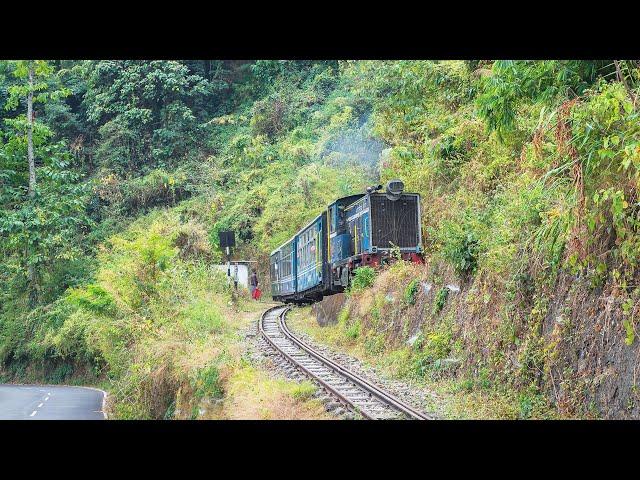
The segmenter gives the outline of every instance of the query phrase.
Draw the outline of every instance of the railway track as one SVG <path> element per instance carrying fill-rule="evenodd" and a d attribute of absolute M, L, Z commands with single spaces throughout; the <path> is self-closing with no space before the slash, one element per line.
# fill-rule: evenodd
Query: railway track
<path fill-rule="evenodd" d="M 286 314 L 291 307 L 278 306 L 270 308 L 262 314 L 259 324 L 259 329 L 261 334 L 271 346 L 293 366 L 320 384 L 348 408 L 355 411 L 367 419 L 411 419 L 426 420 L 432 418 L 420 412 L 369 382 L 360 376 L 329 359 L 291 333 L 286 324 Z"/>

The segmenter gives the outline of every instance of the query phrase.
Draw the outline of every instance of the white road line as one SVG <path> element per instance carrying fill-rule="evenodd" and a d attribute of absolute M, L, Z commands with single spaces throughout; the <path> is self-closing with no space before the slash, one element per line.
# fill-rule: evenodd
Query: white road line
<path fill-rule="evenodd" d="M 36 415 L 37 411 L 35 409 L 30 415 L 30 417 L 34 417 L 32 416 Z"/>
<path fill-rule="evenodd" d="M 44 401 L 48 401 L 49 397 L 46 397 L 44 400 Z"/>
<path fill-rule="evenodd" d="M 43 405 L 43 403 L 40 403 L 37 408 L 41 408 Z"/>

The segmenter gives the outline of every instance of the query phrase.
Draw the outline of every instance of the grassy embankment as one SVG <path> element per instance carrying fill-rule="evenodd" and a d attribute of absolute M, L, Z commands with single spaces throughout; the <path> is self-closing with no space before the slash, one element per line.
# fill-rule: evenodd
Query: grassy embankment
<path fill-rule="evenodd" d="M 51 308 L 38 312 L 38 328 L 30 345 L 30 355 L 42 354 L 82 368 L 90 364 L 92 371 L 80 378 L 75 376 L 76 382 L 96 384 L 110 393 L 109 412 L 111 417 L 119 419 L 206 418 L 323 418 L 323 407 L 309 396 L 316 390 L 312 385 L 273 379 L 246 359 L 244 333 L 267 305 L 251 301 L 246 292 L 235 294 L 227 284 L 224 275 L 212 269 L 207 260 L 211 250 L 203 226 L 197 219 L 182 221 L 180 215 L 188 206 L 171 210 L 157 211 L 136 221 L 124 232 L 110 238 L 98 255 L 99 266 L 94 282 L 84 287 L 72 289 Z"/>
<path fill-rule="evenodd" d="M 202 227 L 195 222 L 180 223 L 172 212 L 163 212 L 142 221 L 133 229 L 131 239 L 112 241 L 114 248 L 102 258 L 103 269 L 98 275 L 98 285 L 112 300 L 115 310 L 96 333 L 103 340 L 112 335 L 127 343 L 126 350 L 118 351 L 112 342 L 101 343 L 100 353 L 108 365 L 109 387 L 114 394 L 113 410 L 118 418 L 180 418 L 239 419 L 321 418 L 324 414 L 323 406 L 309 398 L 316 388 L 311 385 L 273 379 L 245 358 L 244 334 L 266 306 L 249 300 L 246 294 L 234 295 L 222 274 L 210 270 L 205 261 L 209 249 Z M 85 290 L 75 294 L 86 296 L 89 291 Z"/>

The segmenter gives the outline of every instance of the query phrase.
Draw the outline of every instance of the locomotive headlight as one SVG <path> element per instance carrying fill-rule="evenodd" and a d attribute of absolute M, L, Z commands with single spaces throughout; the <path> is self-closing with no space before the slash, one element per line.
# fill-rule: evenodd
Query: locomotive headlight
<path fill-rule="evenodd" d="M 386 196 L 389 200 L 394 201 L 399 199 L 404 189 L 404 183 L 400 180 L 396 179 L 388 182 L 386 190 Z"/>

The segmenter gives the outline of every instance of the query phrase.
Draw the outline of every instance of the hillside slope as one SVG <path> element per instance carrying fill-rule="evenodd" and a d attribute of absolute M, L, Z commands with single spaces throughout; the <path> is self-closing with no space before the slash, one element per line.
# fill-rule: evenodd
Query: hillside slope
<path fill-rule="evenodd" d="M 503 400 L 512 406 L 506 415 L 526 418 L 552 415 L 615 418 L 638 418 L 637 369 L 640 351 L 636 337 L 638 230 L 637 166 L 640 159 L 640 131 L 637 120 L 638 69 L 621 81 L 604 82 L 601 71 L 613 66 L 605 63 L 592 72 L 578 62 L 495 62 L 490 70 L 480 65 L 470 72 L 462 62 L 403 62 L 385 65 L 375 62 L 362 65 L 359 74 L 370 92 L 381 94 L 373 103 L 373 131 L 392 146 L 381 159 L 381 179 L 403 178 L 409 191 L 421 192 L 427 261 L 425 268 L 399 265 L 382 274 L 371 288 L 351 296 L 335 330 L 325 334 L 336 343 L 360 345 L 370 360 L 388 362 L 396 374 L 434 380 L 452 378 L 458 388 Z"/>
<path fill-rule="evenodd" d="M 505 399 L 518 417 L 559 416 L 638 417 L 637 358 L 638 168 L 640 164 L 639 73 L 637 61 L 289 61 L 221 62 L 62 61 L 37 63 L 0 62 L 0 100 L 3 104 L 1 158 L 0 371 L 6 379 L 103 382 L 118 392 L 122 417 L 161 417 L 171 410 L 182 382 L 219 361 L 203 357 L 189 367 L 179 364 L 208 342 L 232 345 L 233 318 L 244 308 L 207 268 L 221 259 L 216 236 L 221 229 L 235 229 L 239 243 L 236 256 L 257 259 L 264 284 L 268 279 L 266 255 L 337 197 L 364 190 L 366 185 L 401 177 L 408 191 L 421 193 L 427 265 L 421 269 L 401 264 L 380 274 L 372 288 L 353 293 L 334 333 L 360 345 L 372 356 L 385 351 L 398 367 L 396 373 L 430 381 L 445 380 L 471 393 Z M 37 97 L 34 130 L 37 182 L 34 196 L 28 190 L 26 99 L 29 67 L 35 69 L 38 90 L 53 93 Z M 213 369 L 204 396 L 216 398 Z M 173 373 L 149 377 L 152 364 Z"/>

